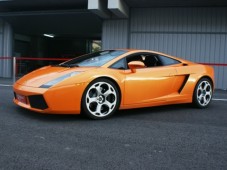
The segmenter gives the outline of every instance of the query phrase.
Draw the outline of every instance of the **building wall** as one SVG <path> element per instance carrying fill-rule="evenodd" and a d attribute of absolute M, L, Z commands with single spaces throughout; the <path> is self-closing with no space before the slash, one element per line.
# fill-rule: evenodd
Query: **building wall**
<path fill-rule="evenodd" d="M 197 62 L 206 63 L 227 64 L 227 8 L 209 8 L 201 7 L 199 8 L 161 8 L 131 9 L 131 14 L 128 22 L 130 26 L 128 30 L 128 37 L 127 46 L 131 48 L 135 48 L 153 50 L 159 51 L 179 57 Z M 216 83 L 216 88 L 227 89 L 227 66 L 219 66 L 214 66 Z M 112 24 L 109 32 L 119 31 L 118 26 L 118 21 L 112 20 Z M 103 38 L 118 44 L 117 40 L 112 41 L 112 38 L 107 36 L 108 37 Z M 104 47 L 111 48 L 111 43 Z M 105 29 L 105 23 L 104 25 L 104 31 Z"/>
<path fill-rule="evenodd" d="M 0 57 L 12 57 L 12 31 L 11 26 L 7 23 L 6 23 L 0 19 Z M 12 76 L 12 60 L 1 60 L 0 58 L 0 77 L 4 77 L 9 78 Z"/>
<path fill-rule="evenodd" d="M 116 20 L 106 20 L 103 22 L 102 39 L 102 48 L 105 49 L 123 48 L 128 48 L 128 20 L 123 20 L 120 19 Z"/>

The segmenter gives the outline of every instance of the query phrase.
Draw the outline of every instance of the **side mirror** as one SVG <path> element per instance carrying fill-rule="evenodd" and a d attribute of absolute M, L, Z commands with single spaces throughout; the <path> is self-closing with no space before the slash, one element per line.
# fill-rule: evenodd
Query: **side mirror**
<path fill-rule="evenodd" d="M 131 69 L 132 73 L 135 73 L 136 71 L 136 69 L 140 68 L 144 68 L 145 66 L 143 62 L 139 61 L 132 61 L 128 63 L 129 68 Z"/>

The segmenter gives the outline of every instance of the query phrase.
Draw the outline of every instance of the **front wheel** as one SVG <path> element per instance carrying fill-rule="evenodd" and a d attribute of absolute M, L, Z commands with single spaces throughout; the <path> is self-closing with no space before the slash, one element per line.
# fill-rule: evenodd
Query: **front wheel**
<path fill-rule="evenodd" d="M 202 78 L 197 84 L 194 90 L 193 99 L 193 104 L 198 107 L 200 108 L 204 108 L 208 106 L 210 104 L 212 97 L 213 93 L 213 89 L 212 84 L 210 80 L 206 78 Z"/>
<path fill-rule="evenodd" d="M 111 81 L 107 79 L 102 78 L 92 81 L 85 90 L 82 99 L 82 108 L 86 116 L 93 119 L 104 119 L 109 117 L 118 109 L 120 102 L 119 92 L 115 84 Z"/>

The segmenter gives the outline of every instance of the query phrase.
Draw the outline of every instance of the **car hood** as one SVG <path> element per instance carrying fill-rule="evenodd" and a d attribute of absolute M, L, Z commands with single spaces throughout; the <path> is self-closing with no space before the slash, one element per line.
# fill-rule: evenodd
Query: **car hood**
<path fill-rule="evenodd" d="M 97 68 L 95 67 L 75 67 L 71 68 L 67 67 L 49 66 L 47 66 L 36 70 L 24 76 L 15 83 L 25 86 L 34 87 L 39 87 L 44 84 L 50 81 L 60 77 L 66 74 L 68 74 L 74 72 L 83 72 L 89 70 Z"/>

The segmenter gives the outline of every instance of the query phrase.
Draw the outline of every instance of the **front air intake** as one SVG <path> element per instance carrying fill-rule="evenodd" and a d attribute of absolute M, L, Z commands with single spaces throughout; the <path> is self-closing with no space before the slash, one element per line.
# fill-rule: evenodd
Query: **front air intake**
<path fill-rule="evenodd" d="M 43 110 L 48 108 L 48 106 L 43 96 L 41 95 L 31 95 L 33 96 L 28 96 L 29 102 L 31 107 L 34 108 Z"/>

